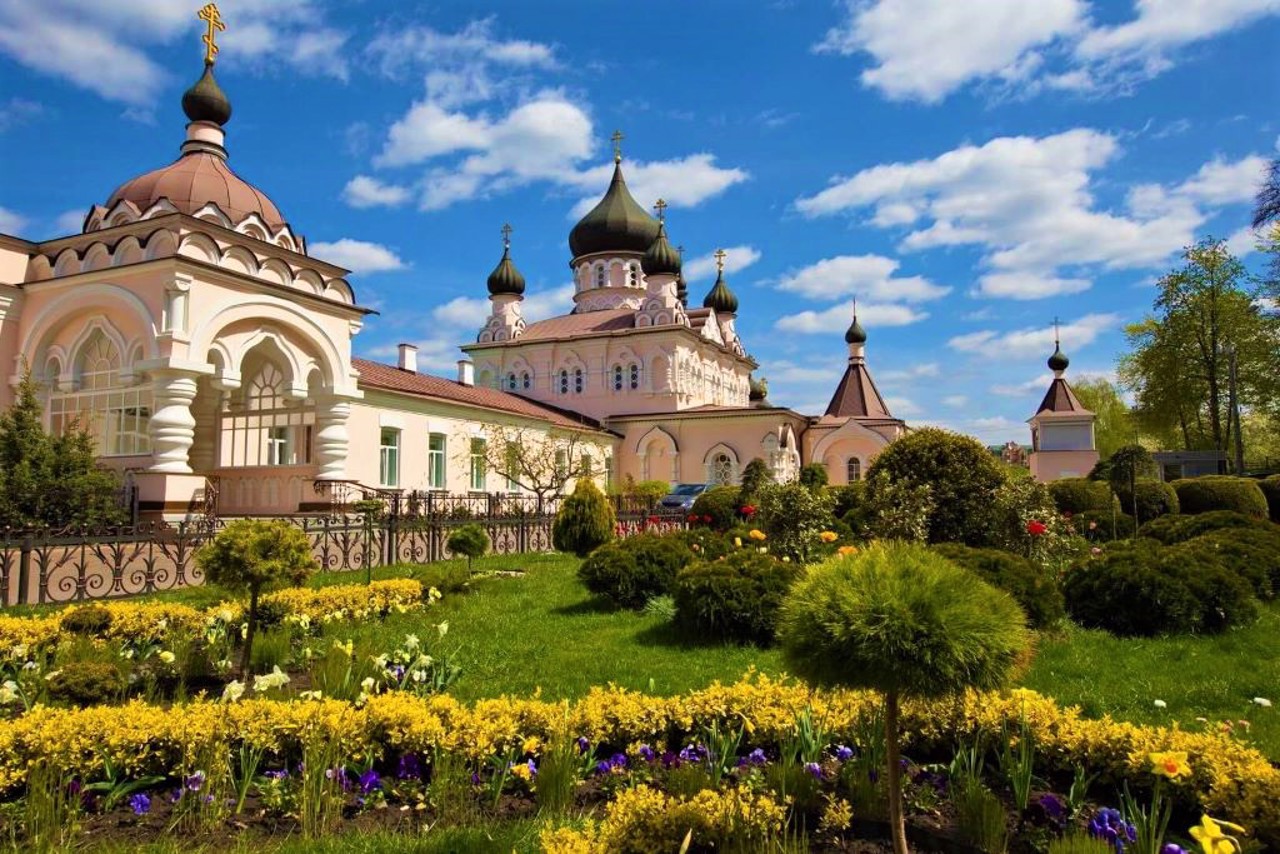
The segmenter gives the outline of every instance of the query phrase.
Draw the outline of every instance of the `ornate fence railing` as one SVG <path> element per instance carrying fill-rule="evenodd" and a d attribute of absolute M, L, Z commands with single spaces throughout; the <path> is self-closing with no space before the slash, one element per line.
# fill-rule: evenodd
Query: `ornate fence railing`
<path fill-rule="evenodd" d="M 194 560 L 195 551 L 229 519 L 208 517 L 197 521 L 170 524 L 158 522 L 98 530 L 0 530 L 0 603 L 6 605 L 68 602 L 138 595 L 202 584 L 205 578 Z M 316 560 L 325 571 L 353 571 L 396 563 L 425 563 L 452 557 L 446 543 L 453 530 L 466 523 L 480 524 L 489 535 L 493 554 L 512 554 L 552 550 L 552 528 L 558 501 L 506 496 L 434 496 L 421 502 L 410 495 L 388 499 L 383 512 L 283 516 L 306 533 Z M 656 511 L 643 504 L 617 501 L 618 536 L 630 536 L 646 530 L 670 530 L 684 527 L 684 513 Z"/>

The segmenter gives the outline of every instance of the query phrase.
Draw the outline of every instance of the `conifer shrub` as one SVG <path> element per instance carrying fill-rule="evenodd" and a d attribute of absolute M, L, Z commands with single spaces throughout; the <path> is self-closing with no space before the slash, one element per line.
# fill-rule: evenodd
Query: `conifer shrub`
<path fill-rule="evenodd" d="M 754 458 L 744 467 L 741 475 L 738 500 L 740 505 L 752 503 L 766 485 L 773 483 L 774 478 L 771 470 L 763 458 Z"/>
<path fill-rule="evenodd" d="M 1229 510 L 1262 519 L 1269 519 L 1269 510 L 1266 498 L 1257 481 L 1245 478 L 1215 475 L 1195 478 L 1180 479 L 1173 482 L 1173 486 L 1178 496 L 1181 512 L 1185 514 L 1196 514 L 1222 510 Z"/>
<path fill-rule="evenodd" d="M 1280 473 L 1258 481 L 1258 486 L 1262 491 L 1267 502 L 1269 510 L 1269 517 L 1272 522 L 1280 523 Z"/>
<path fill-rule="evenodd" d="M 1086 478 L 1063 478 L 1049 483 L 1048 488 L 1059 513 L 1075 515 L 1092 511 L 1107 512 L 1111 510 L 1115 497 L 1109 484 L 1104 481 L 1091 480 Z"/>
<path fill-rule="evenodd" d="M 798 474 L 798 482 L 810 490 L 820 490 L 829 483 L 829 475 L 825 466 L 820 463 L 813 462 L 802 465 Z"/>
<path fill-rule="evenodd" d="M 739 487 L 731 486 L 717 486 L 706 490 L 695 499 L 690 512 L 691 516 L 695 518 L 697 524 L 706 525 L 717 531 L 727 531 L 740 521 Z"/>
<path fill-rule="evenodd" d="M 78 707 L 86 707 L 117 702 L 123 698 L 127 685 L 125 677 L 117 665 L 111 662 L 90 659 L 63 663 L 48 679 L 48 690 L 51 700 Z"/>
<path fill-rule="evenodd" d="M 1259 599 L 1270 601 L 1280 594 L 1280 526 L 1271 525 L 1245 528 L 1226 528 L 1206 533 L 1185 542 L 1183 546 L 1191 554 L 1208 553 L 1250 583 Z"/>
<path fill-rule="evenodd" d="M 1272 523 L 1232 511 L 1213 511 L 1194 515 L 1171 515 L 1158 518 L 1142 526 L 1140 534 L 1144 537 L 1156 540 L 1169 545 L 1184 542 L 1215 530 L 1244 528 L 1251 529 L 1269 529 Z"/>
<path fill-rule="evenodd" d="M 481 557 L 486 554 L 490 546 L 490 540 L 488 534 L 481 525 L 474 523 L 468 523 L 457 528 L 450 534 L 446 542 L 447 547 L 452 554 L 466 556 L 468 571 L 472 569 L 474 559 Z"/>
<path fill-rule="evenodd" d="M 633 498 L 648 509 L 652 509 L 661 499 L 671 492 L 671 484 L 663 480 L 645 480 L 629 484 L 626 494 Z"/>
<path fill-rule="evenodd" d="M 1116 494 L 1122 508 L 1129 513 L 1136 511 L 1138 525 L 1144 524 L 1162 516 L 1174 515 L 1180 513 L 1180 505 L 1177 493 L 1171 484 L 1156 479 L 1144 478 L 1137 481 L 1132 490 L 1127 482 L 1116 486 Z"/>
<path fill-rule="evenodd" d="M 86 605 L 68 610 L 62 617 L 59 624 L 61 629 L 72 634 L 87 637 L 104 637 L 112 622 L 112 615 L 109 610 L 99 605 Z"/>
<path fill-rule="evenodd" d="M 796 565 L 753 550 L 742 550 L 716 561 L 694 563 L 680 570 L 674 583 L 675 623 L 684 630 L 699 637 L 752 642 L 764 646 L 773 644 L 780 605 L 802 570 Z"/>
<path fill-rule="evenodd" d="M 951 543 L 934 545 L 934 550 L 957 565 L 973 573 L 984 581 L 1010 594 L 1026 612 L 1030 626 L 1038 629 L 1056 625 L 1065 615 L 1065 603 L 1061 589 L 1053 575 L 1023 556 L 997 549 L 977 548 Z"/>
<path fill-rule="evenodd" d="M 559 551 L 572 553 L 581 558 L 585 557 L 595 549 L 613 539 L 615 535 L 616 519 L 613 508 L 607 498 L 590 479 L 583 478 L 578 480 L 573 493 L 563 501 L 556 515 L 553 526 L 553 545 Z"/>
<path fill-rule="evenodd" d="M 1151 636 L 1185 634 L 1212 634 L 1253 621 L 1258 611 L 1252 587 L 1239 575 L 1206 550 L 1176 546 L 1165 546 L 1150 540 L 1142 539 L 1113 545 L 1070 568 L 1063 586 L 1068 612 L 1081 626 L 1099 628 L 1121 636 Z"/>
<path fill-rule="evenodd" d="M 744 526 L 740 525 L 723 534 L 709 528 L 701 527 L 694 527 L 664 535 L 666 537 L 681 542 L 690 550 L 693 559 L 714 560 L 732 553 L 735 549 L 734 537 L 745 543 L 748 529 Z"/>
<path fill-rule="evenodd" d="M 639 534 L 623 540 L 618 540 L 600 547 L 587 556 L 578 569 L 578 577 L 591 593 L 605 597 L 618 606 L 629 608 L 641 608 L 651 599 L 671 593 L 677 572 L 696 558 L 683 538 L 650 534 Z"/>
<path fill-rule="evenodd" d="M 1133 517 L 1124 513 L 1108 511 L 1087 511 L 1071 518 L 1071 526 L 1079 534 L 1094 542 L 1107 542 L 1129 538 L 1134 535 L 1136 527 Z"/>

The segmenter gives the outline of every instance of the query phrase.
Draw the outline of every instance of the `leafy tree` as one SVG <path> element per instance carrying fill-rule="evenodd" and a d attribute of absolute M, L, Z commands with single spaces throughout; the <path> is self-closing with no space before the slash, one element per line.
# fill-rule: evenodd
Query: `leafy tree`
<path fill-rule="evenodd" d="M 1102 458 L 1108 457 L 1120 447 L 1134 440 L 1135 428 L 1130 412 L 1130 406 L 1124 401 L 1116 384 L 1102 378 L 1077 380 L 1071 383 L 1071 387 L 1085 408 L 1095 413 L 1094 431 L 1096 448 Z"/>
<path fill-rule="evenodd" d="M 91 433 L 75 422 L 62 435 L 52 436 L 43 427 L 43 410 L 37 396 L 36 384 L 27 373 L 19 384 L 15 401 L 7 411 L 0 414 L 0 525 L 16 528 L 113 525 L 126 522 L 126 514 L 118 499 L 120 486 L 117 474 L 97 465 Z"/>
<path fill-rule="evenodd" d="M 760 508 L 758 516 L 760 525 L 767 536 L 770 551 L 780 557 L 786 557 L 805 564 L 817 554 L 822 545 L 821 534 L 831 529 L 834 519 L 832 514 L 833 498 L 827 490 L 813 491 L 798 483 L 766 485 L 759 493 Z"/>
<path fill-rule="evenodd" d="M 210 582 L 235 593 L 248 594 L 247 624 L 240 666 L 241 679 L 248 675 L 256 626 L 259 621 L 259 599 L 262 593 L 278 587 L 300 585 L 319 567 L 312 554 L 308 537 L 300 528 L 282 519 L 240 519 L 230 523 L 196 552 L 196 561 Z"/>
<path fill-rule="evenodd" d="M 552 530 L 554 547 L 559 551 L 572 553 L 580 557 L 585 557 L 595 549 L 611 540 L 615 535 L 616 518 L 611 504 L 590 479 L 582 479 L 577 482 L 574 492 L 565 499 L 556 515 Z"/>
<path fill-rule="evenodd" d="M 626 494 L 632 497 L 649 509 L 653 508 L 661 499 L 671 492 L 671 485 L 668 481 L 660 480 L 646 480 L 638 482 L 631 481 L 627 490 Z"/>
<path fill-rule="evenodd" d="M 800 484 L 811 490 L 820 490 L 828 484 L 829 476 L 825 466 L 820 463 L 812 462 L 801 466 L 798 477 Z"/>
<path fill-rule="evenodd" d="M 483 556 L 488 550 L 490 546 L 490 540 L 484 528 L 478 524 L 470 523 L 459 527 L 451 533 L 447 540 L 446 544 L 451 553 L 465 555 L 468 561 L 468 572 L 472 570 L 474 559 Z"/>
<path fill-rule="evenodd" d="M 798 582 L 782 605 L 779 621 L 779 637 L 788 667 L 810 682 L 874 689 L 884 694 L 887 782 L 891 831 L 896 854 L 907 854 L 903 815 L 899 736 L 899 704 L 902 697 L 925 698 L 958 694 L 968 688 L 991 689 L 1002 685 L 1029 647 L 1025 615 L 1012 598 L 920 544 L 896 543 L 873 545 L 852 558 L 835 558 L 814 568 Z"/>
<path fill-rule="evenodd" d="M 472 453 L 478 450 L 483 454 L 485 467 L 507 481 L 534 495 L 540 500 L 563 493 L 569 481 L 594 478 L 604 473 L 604 451 L 599 445 L 587 439 L 581 432 L 570 430 L 539 430 L 501 425 L 487 425 L 483 441 L 467 445 L 462 463 L 470 467 Z"/>
<path fill-rule="evenodd" d="M 1280 318 L 1264 312 L 1259 298 L 1263 292 L 1249 283 L 1243 266 L 1226 248 L 1224 242 L 1208 238 L 1183 251 L 1184 265 L 1161 278 L 1152 316 L 1125 330 L 1133 351 L 1121 361 L 1121 379 L 1136 392 L 1135 415 L 1140 426 L 1158 436 L 1178 435 L 1184 448 L 1227 450 L 1230 439 L 1228 382 L 1229 348 L 1236 353 L 1238 398 L 1242 408 L 1274 409 L 1280 387 Z"/>
<path fill-rule="evenodd" d="M 1275 158 L 1270 164 L 1267 177 L 1259 188 L 1255 201 L 1255 207 L 1251 224 L 1254 229 L 1258 229 L 1266 225 L 1280 222 L 1280 158 Z"/>

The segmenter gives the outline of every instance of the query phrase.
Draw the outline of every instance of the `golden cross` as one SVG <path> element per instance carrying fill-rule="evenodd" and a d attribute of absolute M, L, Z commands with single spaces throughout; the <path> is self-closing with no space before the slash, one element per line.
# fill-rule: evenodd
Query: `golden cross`
<path fill-rule="evenodd" d="M 615 130 L 611 137 L 611 140 L 613 144 L 614 152 L 615 162 L 620 162 L 622 158 L 622 154 L 621 143 L 624 137 L 620 130 Z"/>
<path fill-rule="evenodd" d="M 665 210 L 668 205 L 663 198 L 659 198 L 654 206 L 657 211 L 660 222 L 665 221 Z"/>
<path fill-rule="evenodd" d="M 198 19 L 207 22 L 207 31 L 202 40 L 206 46 L 205 63 L 210 65 L 214 64 L 219 48 L 215 41 L 215 33 L 219 31 L 225 31 L 226 27 L 215 3 L 209 3 L 200 9 L 197 15 Z"/>
<path fill-rule="evenodd" d="M 504 223 L 501 229 L 503 240 L 504 249 L 510 249 L 510 235 L 513 229 L 508 223 Z"/>
<path fill-rule="evenodd" d="M 718 248 L 714 254 L 716 261 L 718 274 L 722 274 L 724 267 L 724 260 L 727 254 L 722 248 Z"/>

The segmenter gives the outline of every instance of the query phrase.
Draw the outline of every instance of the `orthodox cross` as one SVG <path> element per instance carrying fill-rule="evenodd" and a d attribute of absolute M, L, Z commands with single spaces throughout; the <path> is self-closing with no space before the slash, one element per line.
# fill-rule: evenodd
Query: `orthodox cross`
<path fill-rule="evenodd" d="M 676 251 L 682 260 L 685 249 L 682 245 L 676 247 Z"/>
<path fill-rule="evenodd" d="M 1055 342 L 1055 346 L 1060 346 L 1059 331 L 1059 318 L 1055 316 L 1053 322 Z"/>
<path fill-rule="evenodd" d="M 209 3 L 201 8 L 197 14 L 198 19 L 207 22 L 207 32 L 203 35 L 202 40 L 206 46 L 205 63 L 210 65 L 214 64 L 219 48 L 215 41 L 216 32 L 225 31 L 226 26 L 215 3 Z"/>
<path fill-rule="evenodd" d="M 621 143 L 624 137 L 620 130 L 615 130 L 611 137 L 611 140 L 613 144 L 614 152 L 615 162 L 620 162 L 622 158 L 622 154 Z"/>
<path fill-rule="evenodd" d="M 716 261 L 718 274 L 722 274 L 724 267 L 724 260 L 727 254 L 722 248 L 718 248 L 714 254 Z"/>
<path fill-rule="evenodd" d="M 505 250 L 510 248 L 510 235 L 513 229 L 508 223 L 504 223 L 501 229 L 501 232 L 503 236 L 504 251 Z"/>
<path fill-rule="evenodd" d="M 659 222 L 665 222 L 665 210 L 668 205 L 663 198 L 659 198 L 654 206 L 658 213 Z"/>

